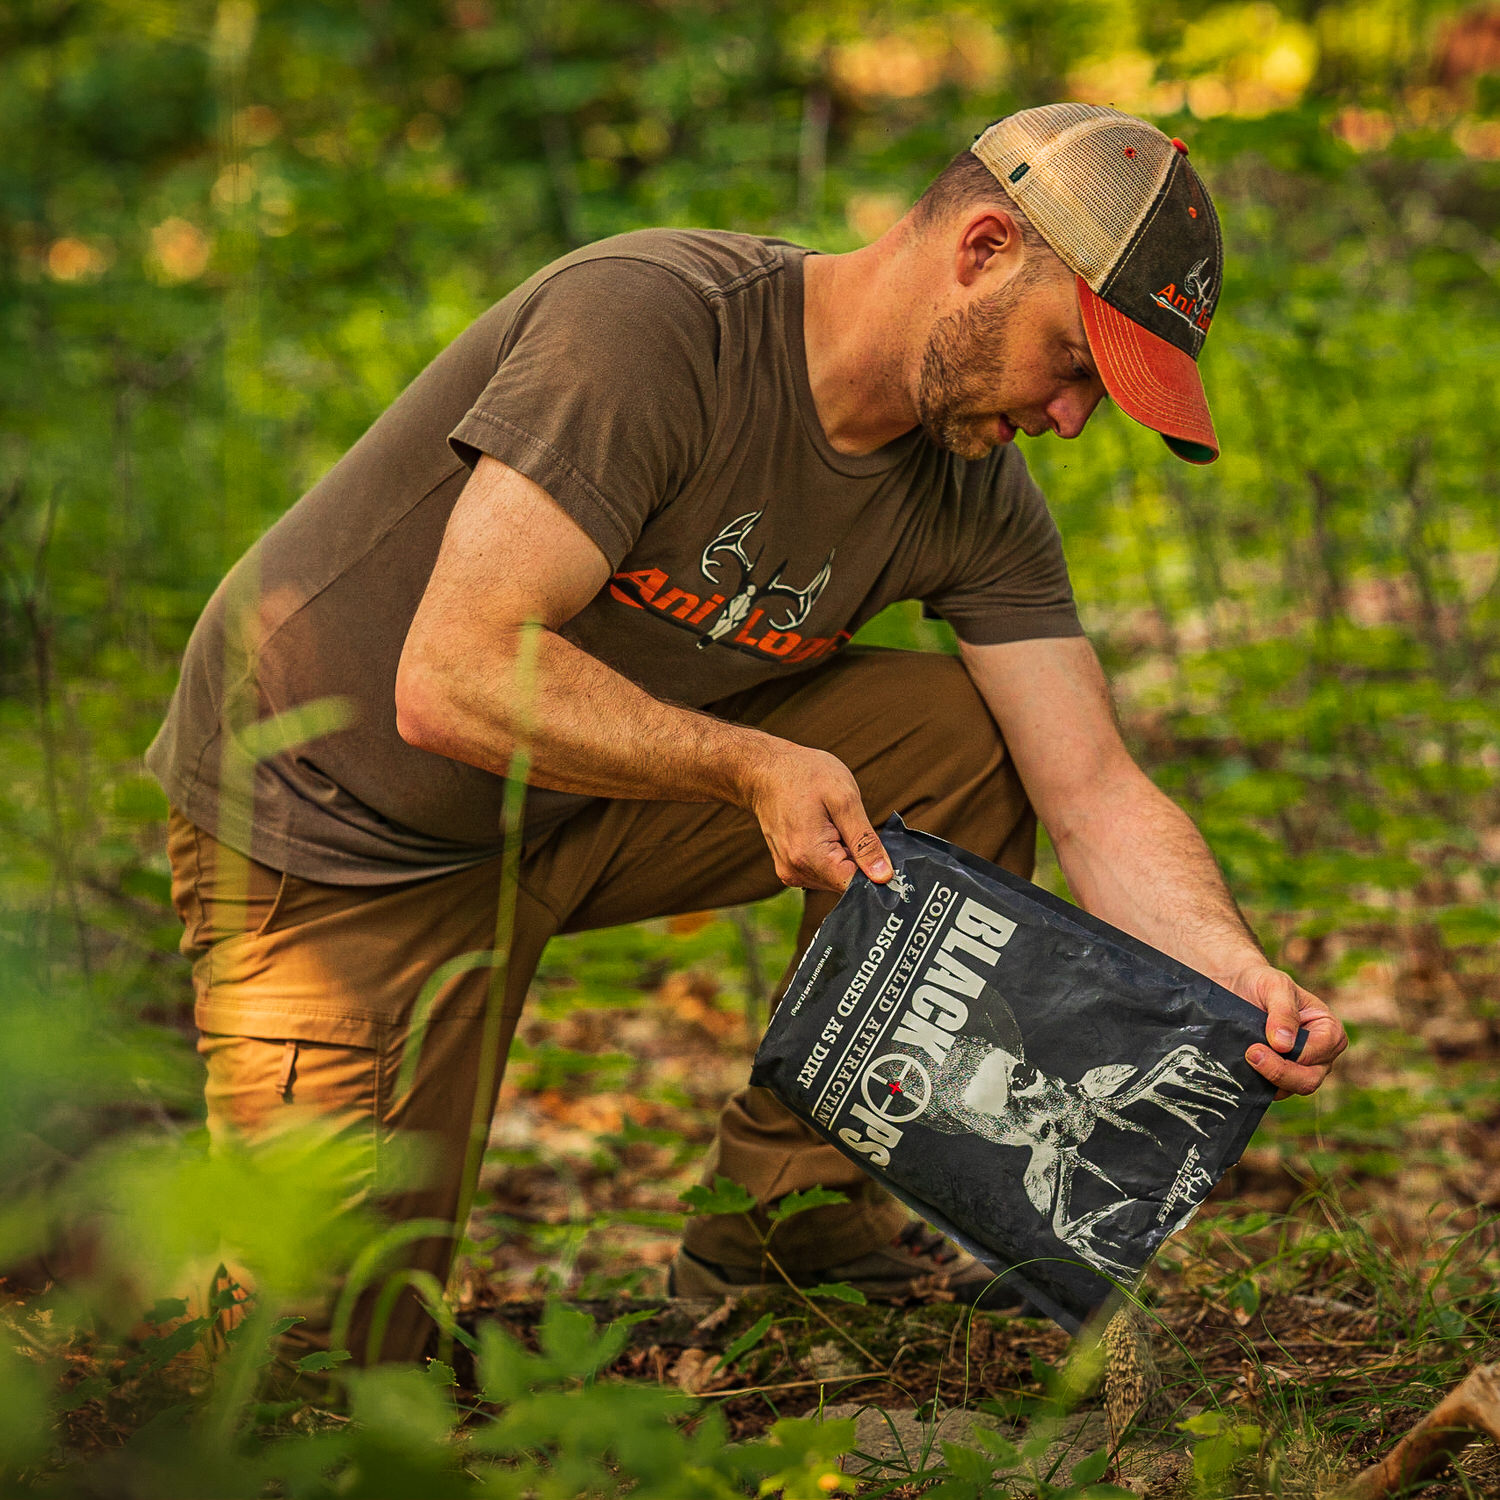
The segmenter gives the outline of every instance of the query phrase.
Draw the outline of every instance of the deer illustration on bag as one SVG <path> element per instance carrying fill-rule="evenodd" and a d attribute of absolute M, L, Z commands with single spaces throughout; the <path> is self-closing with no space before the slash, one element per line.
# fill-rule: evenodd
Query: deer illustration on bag
<path fill-rule="evenodd" d="M 1126 1063 L 1092 1067 L 1075 1085 L 1046 1074 L 1027 1061 L 1017 1039 L 1009 1048 L 963 1036 L 955 1043 L 933 1085 L 934 1103 L 927 1116 L 928 1125 L 946 1132 L 972 1132 L 1000 1145 L 1022 1147 L 1029 1151 L 1023 1186 L 1035 1210 L 1049 1219 L 1053 1233 L 1089 1264 L 1108 1274 L 1127 1274 L 1130 1268 L 1112 1254 L 1109 1242 L 1100 1237 L 1101 1226 L 1129 1203 L 1129 1196 L 1084 1149 L 1101 1122 L 1163 1144 L 1153 1130 L 1123 1113 L 1134 1106 L 1151 1105 L 1205 1136 L 1207 1119 L 1221 1119 L 1242 1088 L 1223 1065 L 1196 1047 L 1182 1044 L 1144 1070 Z M 1074 1205 L 1078 1175 L 1090 1176 L 1120 1196 L 1086 1212 Z M 1212 1179 L 1199 1185 L 1206 1192 Z"/>

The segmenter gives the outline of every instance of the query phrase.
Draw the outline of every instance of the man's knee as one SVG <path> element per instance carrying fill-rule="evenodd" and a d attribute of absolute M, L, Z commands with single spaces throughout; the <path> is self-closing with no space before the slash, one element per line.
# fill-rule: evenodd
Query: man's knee
<path fill-rule="evenodd" d="M 1022 873 L 1029 873 L 1034 853 L 1035 817 L 1000 730 L 966 668 L 958 658 L 935 654 L 891 652 L 878 664 L 879 688 L 893 712 L 909 720 L 909 730 L 895 739 L 885 765 L 876 768 L 880 794 L 867 810 L 879 820 L 897 810 L 911 826 L 939 835 Z"/>
<path fill-rule="evenodd" d="M 1001 731 L 967 669 L 958 658 L 933 654 L 919 657 L 912 692 L 929 750 L 949 778 L 959 777 L 976 785 L 998 780 L 1011 780 L 1019 784 Z"/>

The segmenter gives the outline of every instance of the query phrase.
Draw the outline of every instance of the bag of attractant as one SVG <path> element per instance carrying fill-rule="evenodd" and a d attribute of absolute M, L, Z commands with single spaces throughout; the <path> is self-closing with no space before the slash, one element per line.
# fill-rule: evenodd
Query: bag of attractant
<path fill-rule="evenodd" d="M 813 938 L 757 1053 L 752 1076 L 913 1210 L 989 1266 L 1011 1288 L 1073 1333 L 1109 1297 L 1114 1284 L 1132 1286 L 1163 1241 L 1185 1223 L 1249 1141 L 1275 1091 L 1243 1057 L 1251 1043 L 1264 1039 L 1265 1013 L 1191 969 L 1042 889 L 936 837 L 908 829 L 894 816 L 881 833 L 897 874 L 884 886 L 859 874 Z"/>

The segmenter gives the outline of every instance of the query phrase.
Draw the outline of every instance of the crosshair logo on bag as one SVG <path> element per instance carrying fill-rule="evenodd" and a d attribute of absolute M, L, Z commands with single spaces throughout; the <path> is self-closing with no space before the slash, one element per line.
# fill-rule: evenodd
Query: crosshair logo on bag
<path fill-rule="evenodd" d="M 889 1053 L 875 1060 L 866 1069 L 861 1086 L 865 1102 L 873 1112 L 892 1124 L 904 1124 L 916 1119 L 925 1111 L 931 1099 L 931 1079 L 925 1067 L 916 1058 L 904 1053 Z"/>

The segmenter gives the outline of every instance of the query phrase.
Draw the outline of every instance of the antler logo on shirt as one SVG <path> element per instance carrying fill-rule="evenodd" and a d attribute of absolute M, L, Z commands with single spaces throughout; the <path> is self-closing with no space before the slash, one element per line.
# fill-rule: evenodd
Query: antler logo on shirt
<path fill-rule="evenodd" d="M 733 519 L 705 548 L 699 563 L 703 576 L 716 586 L 723 582 L 717 573 L 725 553 L 740 563 L 740 576 L 735 594 L 728 599 L 715 622 L 697 642 L 700 649 L 720 640 L 744 622 L 757 598 L 764 604 L 775 595 L 791 601 L 791 608 L 781 617 L 768 621 L 774 630 L 790 631 L 804 623 L 831 576 L 831 564 L 834 554 L 830 552 L 821 569 L 805 589 L 796 589 L 783 582 L 786 561 L 780 565 L 769 582 L 762 587 L 750 580 L 761 555 L 759 549 L 753 558 L 746 553 L 745 543 L 764 512 L 757 509 Z"/>
<path fill-rule="evenodd" d="M 745 653 L 802 665 L 830 655 L 850 639 L 850 631 L 841 630 L 826 636 L 803 636 L 800 631 L 831 579 L 834 552 L 830 552 L 819 570 L 803 588 L 786 581 L 787 562 L 783 561 L 765 584 L 757 584 L 752 577 L 761 560 L 763 549 L 750 550 L 751 537 L 764 512 L 757 509 L 732 519 L 706 544 L 699 558 L 699 572 L 717 590 L 705 598 L 695 589 L 677 587 L 663 568 L 647 567 L 617 572 L 609 582 L 609 593 L 618 603 L 651 611 L 669 623 L 693 631 L 699 650 L 715 643 Z M 737 578 L 731 583 L 724 570 L 736 563 Z"/>

